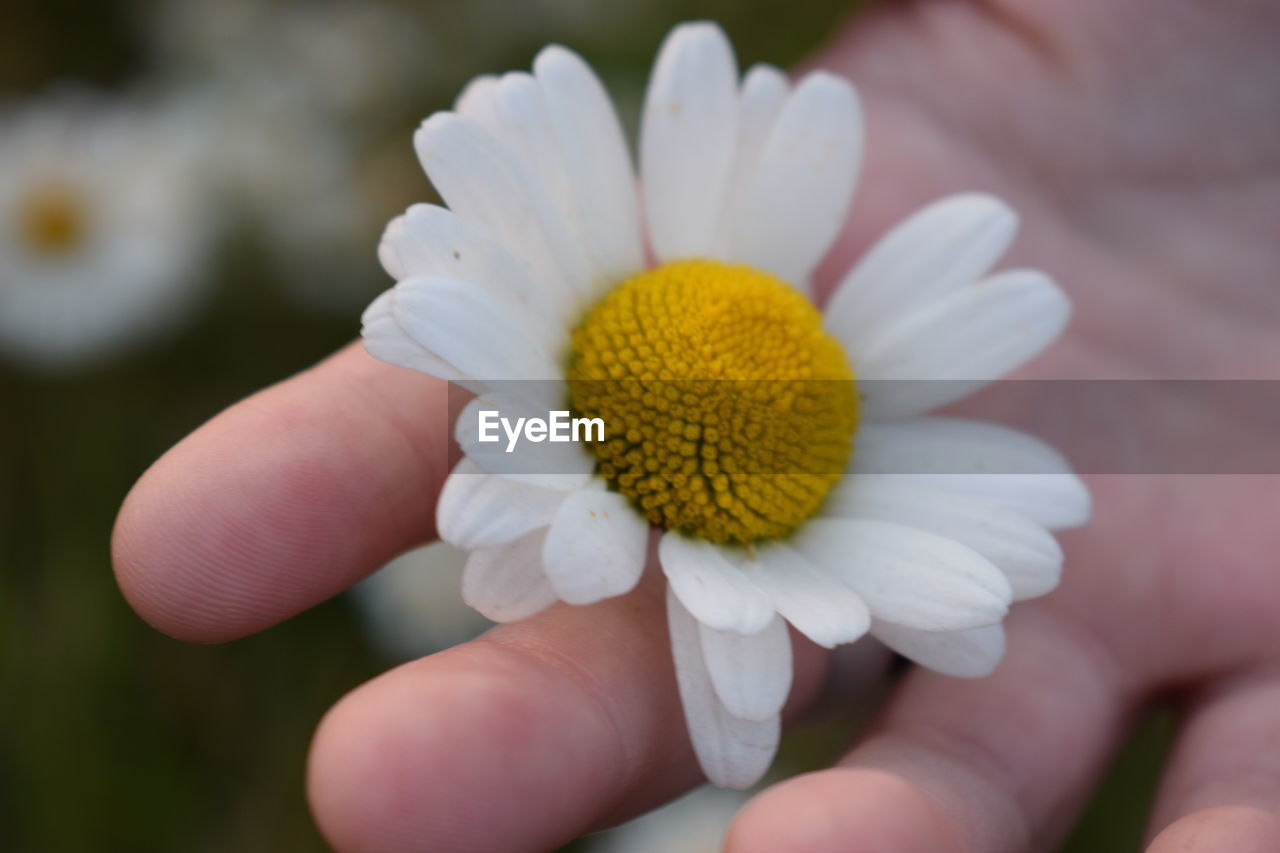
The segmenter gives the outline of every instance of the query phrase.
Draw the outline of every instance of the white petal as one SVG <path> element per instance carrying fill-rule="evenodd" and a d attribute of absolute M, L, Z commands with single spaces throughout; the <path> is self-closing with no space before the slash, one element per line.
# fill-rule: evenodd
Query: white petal
<path fill-rule="evenodd" d="M 660 261 L 707 255 L 713 249 L 731 184 L 737 119 L 737 71 L 731 46 L 722 30 L 710 22 L 680 25 L 668 35 L 657 58 L 646 96 L 640 147 L 641 174 L 648 227 L 654 251 Z"/>
<path fill-rule="evenodd" d="M 570 493 L 560 507 L 551 526 L 543 551 L 543 565 L 553 588 L 561 599 L 572 604 L 589 604 L 630 591 L 640 579 L 646 559 L 649 526 L 621 494 L 595 489 L 584 489 Z"/>
<path fill-rule="evenodd" d="M 847 81 L 828 73 L 816 71 L 798 84 L 775 121 L 737 208 L 729 213 L 736 218 L 736 227 L 732 228 L 728 259 L 767 269 L 788 282 L 804 282 L 838 235 L 851 203 L 862 151 L 862 121 L 856 93 Z"/>
<path fill-rule="evenodd" d="M 574 246 L 569 232 L 540 186 L 532 179 L 520 162 L 477 122 L 448 112 L 434 114 L 417 130 L 414 140 L 419 159 L 436 189 L 456 214 L 481 225 L 528 263 L 546 288 L 560 284 L 581 297 L 589 293 L 589 272 L 580 251 Z"/>
<path fill-rule="evenodd" d="M 592 70 L 578 55 L 557 45 L 544 49 L 535 60 L 534 71 L 542 92 L 577 212 L 580 244 L 591 253 L 607 282 L 618 282 L 642 270 L 644 262 L 636 185 L 629 154 L 620 123 L 607 91 Z"/>
<path fill-rule="evenodd" d="M 726 558 L 724 549 L 708 541 L 689 539 L 673 531 L 662 536 L 659 546 L 660 563 L 671 587 L 684 605 L 700 623 L 717 630 L 747 635 L 761 631 L 775 613 L 767 596 L 748 579 L 743 572 Z"/>
<path fill-rule="evenodd" d="M 730 715 L 715 694 L 703 655 L 698 623 L 682 605 L 673 591 L 668 587 L 667 611 L 677 683 L 693 748 L 703 772 L 713 784 L 723 787 L 743 789 L 755 784 L 764 774 L 776 753 L 780 731 L 780 720 L 778 715 L 762 721 L 745 720 Z"/>
<path fill-rule="evenodd" d="M 857 640 L 869 629 L 870 615 L 867 606 L 854 590 L 830 573 L 823 571 L 797 551 L 787 545 L 773 544 L 757 547 L 755 558 L 747 557 L 742 564 L 742 571 L 768 596 L 779 613 L 798 630 L 814 642 L 827 648 Z"/>
<path fill-rule="evenodd" d="M 495 95 L 496 109 L 501 121 L 500 140 L 508 152 L 521 164 L 526 174 L 550 204 L 557 221 L 565 226 L 579 252 L 588 252 L 578 232 L 578 215 L 566 169 L 567 164 L 553 128 L 541 87 L 530 73 L 512 72 L 503 76 L 496 87 Z"/>
<path fill-rule="evenodd" d="M 397 281 L 406 277 L 406 266 L 400 256 L 397 244 L 404 234 L 406 227 L 406 215 L 401 215 L 392 218 L 385 228 L 377 250 L 379 260 L 386 272 Z"/>
<path fill-rule="evenodd" d="M 469 554 L 462 578 L 462 594 L 467 604 L 491 620 L 499 622 L 517 621 L 536 614 L 555 602 L 556 596 L 542 568 L 541 553 L 547 530 L 542 527 L 503 547 L 477 550 Z"/>
<path fill-rule="evenodd" d="M 408 335 L 423 347 L 467 376 L 483 380 L 548 380 L 558 378 L 559 373 L 547 352 L 530 337 L 527 330 L 528 317 L 523 317 L 499 298 L 460 280 L 438 276 L 423 276 L 407 279 L 395 286 L 392 304 L 395 320 Z"/>
<path fill-rule="evenodd" d="M 776 67 L 765 64 L 756 64 L 749 69 L 742 82 L 739 106 L 738 135 L 735 164 L 735 172 L 738 180 L 745 182 L 751 178 L 761 152 L 785 103 L 790 87 L 786 74 Z"/>
<path fill-rule="evenodd" d="M 1011 271 L 963 288 L 865 342 L 860 356 L 850 353 L 864 397 L 864 416 L 874 420 L 915 416 L 963 398 L 1035 357 L 1061 334 L 1071 314 L 1070 302 L 1060 288 L 1043 273 L 1029 270 Z"/>
<path fill-rule="evenodd" d="M 919 664 L 942 674 L 960 678 L 983 678 L 993 673 L 1005 654 L 1005 634 L 1003 626 L 998 624 L 961 631 L 939 632 L 923 631 L 877 620 L 873 623 L 872 632 L 879 640 L 897 652 Z"/>
<path fill-rule="evenodd" d="M 563 329 L 550 327 L 566 294 L 564 290 L 548 293 L 536 283 L 531 269 L 480 227 L 461 218 L 449 210 L 434 205 L 416 204 L 389 225 L 379 247 L 379 255 L 397 280 L 420 276 L 442 276 L 467 282 L 495 296 L 527 317 L 531 330 L 544 331 L 540 340 L 555 341 L 545 330 L 554 331 L 563 337 Z"/>
<path fill-rule="evenodd" d="M 566 494 L 485 473 L 473 460 L 463 458 L 446 480 L 437 505 L 437 527 L 440 537 L 454 546 L 468 550 L 497 547 L 509 543 L 535 529 L 550 524 Z"/>
<path fill-rule="evenodd" d="M 557 174 L 554 183 L 558 187 L 564 183 L 563 166 L 560 162 L 541 87 L 530 72 L 514 71 L 502 75 L 494 91 L 495 108 L 499 117 L 501 132 L 498 140 L 527 167 L 531 165 L 538 167 L 553 166 Z M 552 176 L 533 167 L 528 174 L 546 186 L 546 179 Z M 539 156 L 528 160 L 524 156 L 529 148 L 537 149 Z"/>
<path fill-rule="evenodd" d="M 1006 251 L 1017 230 L 1017 216 L 1009 206 L 992 196 L 972 192 L 948 197 L 932 203 L 897 225 L 871 248 L 838 285 L 826 309 L 826 328 L 844 343 L 851 356 L 858 352 L 858 347 L 880 329 L 891 325 L 952 291 L 983 277 Z"/>
<path fill-rule="evenodd" d="M 996 424 L 951 417 L 927 417 L 892 423 L 864 425 L 859 431 L 852 466 L 853 475 L 885 474 L 908 475 L 910 484 L 955 494 L 971 495 L 1000 504 L 1052 530 L 1078 526 L 1088 520 L 1091 509 L 1090 493 L 1059 453 L 1048 444 L 1028 434 Z"/>
<path fill-rule="evenodd" d="M 774 123 L 786 100 L 790 85 L 786 74 L 776 67 L 765 64 L 755 64 L 746 74 L 741 85 L 738 113 L 738 128 L 729 198 L 726 204 L 726 215 L 722 216 L 713 257 L 729 258 L 729 231 L 737 225 L 735 212 L 739 209 L 743 194 L 754 177 L 760 154 Z M 801 282 L 792 282 L 799 288 Z"/>
<path fill-rule="evenodd" d="M 412 369 L 450 381 L 467 380 L 466 375 L 413 340 L 396 321 L 393 312 L 394 291 L 388 290 L 375 299 L 362 315 L 362 338 L 365 349 L 374 357 L 387 363 Z"/>
<path fill-rule="evenodd" d="M 567 411 L 562 401 L 549 402 L 560 383 L 544 382 L 500 383 L 501 391 L 490 391 L 468 402 L 458 415 L 454 428 L 455 439 L 469 459 L 485 471 L 511 480 L 551 489 L 570 490 L 584 487 L 589 481 L 596 462 L 581 442 L 533 442 L 523 437 L 520 419 L 539 418 L 546 422 L 551 411 Z M 492 411 L 497 415 L 487 417 L 488 424 L 481 422 L 481 412 Z M 513 445 L 507 429 L 518 433 Z M 506 418 L 508 423 L 504 427 L 499 418 Z"/>
<path fill-rule="evenodd" d="M 463 89 L 455 100 L 454 112 L 475 121 L 491 133 L 496 135 L 502 130 L 502 123 L 498 114 L 496 93 L 499 79 L 496 75 L 487 74 L 474 77 Z"/>
<path fill-rule="evenodd" d="M 1003 506 L 971 497 L 938 491 L 912 483 L 910 477 L 853 475 L 842 479 L 832 491 L 823 506 L 823 514 L 836 517 L 861 517 L 896 523 L 928 531 L 964 544 L 988 559 L 1007 576 L 1012 587 L 1014 600 L 1023 600 L 1045 594 L 1056 587 L 1061 575 L 1063 553 L 1055 538 L 1042 526 Z"/>
<path fill-rule="evenodd" d="M 879 521 L 815 519 L 802 527 L 794 543 L 797 549 L 820 566 L 835 573 L 859 593 L 875 618 L 926 630 L 959 630 L 997 623 L 1003 619 L 1012 596 L 1009 582 L 998 569 L 976 552 L 956 542 L 920 530 Z"/>
<path fill-rule="evenodd" d="M 786 702 L 792 679 L 792 661 L 790 640 L 786 623 L 775 615 L 761 632 L 746 636 L 734 633 L 717 631 L 700 624 L 699 632 L 704 658 L 714 690 L 726 710 L 733 716 L 747 720 L 764 721 L 777 716 Z"/>

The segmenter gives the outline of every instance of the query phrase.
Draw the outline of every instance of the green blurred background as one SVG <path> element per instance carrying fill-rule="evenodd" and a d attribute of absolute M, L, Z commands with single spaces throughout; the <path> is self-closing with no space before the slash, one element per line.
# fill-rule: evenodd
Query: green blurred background
<path fill-rule="evenodd" d="M 66 94 L 191 109 L 191 126 L 212 138 L 191 188 L 199 207 L 218 210 L 202 248 L 181 259 L 199 271 L 190 304 L 148 335 L 125 336 L 74 358 L 49 361 L 0 350 L 0 848 L 6 851 L 304 851 L 324 849 L 305 808 L 302 780 L 307 743 L 318 718 L 341 694 L 393 664 L 394 653 L 375 645 L 353 601 L 345 596 L 250 639 L 212 648 L 181 644 L 150 630 L 123 603 L 112 578 L 107 545 L 114 515 L 131 482 L 165 449 L 228 404 L 309 365 L 357 335 L 359 311 L 386 283 L 373 254 L 381 225 L 412 201 L 433 200 L 410 149 L 411 129 L 477 73 L 527 67 L 536 49 L 550 40 L 573 46 L 599 69 L 627 115 L 634 116 L 655 47 L 672 22 L 695 17 L 715 17 L 729 30 L 743 62 L 795 63 L 830 35 L 852 8 L 842 0 L 796 0 L 781 14 L 766 0 L 626 0 L 608 5 L 585 0 L 272 3 L 267 0 L 193 0 L 169 3 L 8 0 L 0 33 L 0 137 L 26 106 L 60 102 Z M 1073 851 L 1133 851 L 1173 723 L 1158 715 L 1121 759 L 1068 848 Z M 299 150 L 327 152 L 311 171 L 245 192 L 219 159 L 249 137 L 260 146 L 246 157 L 268 176 L 284 173 Z M 852 731 L 847 722 L 812 724 L 789 739 L 782 766 L 792 771 L 814 766 Z M 0 172 L 21 181 L 24 166 L 0 146 Z M 317 199 L 338 207 L 336 217 L 315 223 Z M 364 62 L 378 67 L 345 89 Z"/>

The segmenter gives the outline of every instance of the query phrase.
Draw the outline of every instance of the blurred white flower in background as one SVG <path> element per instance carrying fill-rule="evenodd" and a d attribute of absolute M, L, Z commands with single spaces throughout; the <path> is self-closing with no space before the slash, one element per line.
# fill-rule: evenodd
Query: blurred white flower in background
<path fill-rule="evenodd" d="M 404 79 L 427 80 L 427 58 L 435 55 L 425 27 L 407 9 L 389 3 L 346 0 L 305 4 L 244 0 L 179 0 L 160 6 L 152 32 L 158 65 L 210 119 L 216 156 L 211 165 L 222 191 L 221 201 L 234 210 L 264 251 L 274 273 L 291 296 L 306 307 L 342 313 L 367 300 L 379 284 L 368 246 L 375 242 L 386 212 L 402 204 L 397 192 L 413 172 L 379 181 L 376 143 L 398 120 L 419 113 L 425 86 L 404 85 Z M 378 198 L 391 184 L 392 199 Z"/>
<path fill-rule="evenodd" d="M 243 51 L 243 45 L 263 29 L 272 5 L 262 0 L 169 0 L 153 5 L 148 23 L 151 45 L 157 64 L 170 68 L 185 66 L 201 74 L 211 66 L 230 63 L 230 57 Z"/>
<path fill-rule="evenodd" d="M 379 571 L 354 587 L 352 593 L 374 643 L 387 656 L 396 660 L 408 660 L 429 654 L 476 637 L 493 624 L 464 603 L 461 593 L 461 577 L 467 553 L 441 541 L 408 552 L 392 561 Z"/>
<path fill-rule="evenodd" d="M 284 6 L 274 24 L 278 31 L 277 55 L 300 86 L 306 86 L 317 107 L 337 118 L 351 120 L 384 117 L 403 107 L 421 108 L 422 85 L 406 85 L 406 80 L 422 79 L 429 69 L 426 59 L 438 53 L 427 29 L 403 8 L 384 3 L 363 1 L 359 2 L 329 2 L 300 7 Z"/>
<path fill-rule="evenodd" d="M 302 106 L 301 91 L 281 85 L 256 89 L 207 89 L 200 101 L 216 128 L 217 158 L 210 164 L 221 189 L 221 199 L 259 244 L 273 273 L 289 294 L 306 307 L 341 311 L 364 299 L 376 285 L 377 269 L 370 261 L 369 245 L 375 240 L 382 209 L 361 172 L 362 160 L 354 142 L 316 113 Z"/>
<path fill-rule="evenodd" d="M 0 354 L 33 367 L 64 369 L 101 357 L 176 328 L 189 314 L 208 278 L 209 256 L 218 223 L 203 180 L 202 135 L 188 108 L 175 104 L 145 104 L 67 93 L 0 112 Z"/>
<path fill-rule="evenodd" d="M 607 4 L 594 0 L 528 0 L 514 4 L 506 0 L 469 0 L 449 10 L 459 16 L 466 43 L 481 50 L 524 40 L 535 46 L 550 40 L 579 42 L 585 38 L 605 42 L 623 40 L 654 20 L 662 20 L 688 13 L 677 4 L 658 0 L 615 0 Z M 473 55 L 473 63 L 478 64 L 491 57 Z"/>
<path fill-rule="evenodd" d="M 592 853 L 715 853 L 722 849 L 723 838 L 732 819 L 749 797 L 743 792 L 703 786 L 654 811 L 591 838 L 588 849 Z"/>
<path fill-rule="evenodd" d="M 421 78 L 429 69 L 427 60 L 438 52 L 420 18 L 401 6 L 379 0 L 333 0 L 310 3 L 279 2 L 275 0 L 174 0 L 159 7 L 153 28 L 154 53 L 170 73 L 223 81 L 223 85 L 255 91 L 274 89 L 289 93 L 296 108 L 323 114 L 326 119 L 345 122 L 349 132 L 369 131 L 361 122 L 377 123 L 422 98 L 421 86 L 405 85 L 405 79 Z"/>

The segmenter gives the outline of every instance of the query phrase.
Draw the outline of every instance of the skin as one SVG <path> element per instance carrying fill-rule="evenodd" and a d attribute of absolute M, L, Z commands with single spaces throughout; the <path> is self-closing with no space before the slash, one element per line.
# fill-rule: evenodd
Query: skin
<path fill-rule="evenodd" d="M 1280 268 L 1280 6 L 1245 0 L 1011 0 L 888 3 L 847 27 L 814 64 L 847 74 L 859 84 L 869 119 L 868 164 L 849 226 L 818 279 L 827 285 L 887 226 L 923 201 L 963 188 L 997 191 L 1022 212 L 1025 226 L 1009 263 L 1044 267 L 1062 281 L 1078 309 L 1068 335 L 1023 375 L 1101 378 L 1279 378 Z M 1280 850 L 1280 528 L 1274 522 L 1280 482 L 1269 476 L 1115 475 L 1088 477 L 1095 496 L 1095 521 L 1063 536 L 1068 568 L 1057 592 L 1012 611 L 1007 659 L 992 677 L 971 683 L 913 670 L 868 731 L 831 769 L 784 781 L 758 795 L 737 817 L 725 845 L 729 851 L 999 853 L 1051 850 L 1063 837 L 1136 714 L 1153 696 L 1176 696 L 1186 714 L 1151 817 L 1149 853 Z M 310 800 L 324 834 L 338 851 L 538 851 L 655 805 L 699 780 L 674 694 L 658 580 L 650 576 L 634 594 L 587 608 L 561 607 L 384 674 L 347 695 L 328 713 L 315 736 L 307 775 Z M 430 378 L 375 362 L 355 347 L 226 411 L 170 451 L 141 479 L 121 510 L 113 546 L 120 586 L 139 613 L 166 634 L 217 643 L 261 630 L 337 593 L 395 554 L 430 537 L 435 496 L 447 469 L 443 387 Z M 793 711 L 813 703 L 828 664 L 817 648 L 798 642 Z M 1215 437 L 1210 417 L 1156 409 L 1144 424 L 1185 416 L 1206 443 Z M 1242 435 L 1275 447 L 1274 434 L 1245 424 Z"/>

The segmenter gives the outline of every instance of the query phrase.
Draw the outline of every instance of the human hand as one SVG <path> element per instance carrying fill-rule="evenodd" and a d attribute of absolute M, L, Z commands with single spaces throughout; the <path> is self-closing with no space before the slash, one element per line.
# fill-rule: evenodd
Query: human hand
<path fill-rule="evenodd" d="M 1078 307 L 1068 337 L 1035 366 L 1045 376 L 1274 378 L 1276 299 L 1267 291 L 1278 254 L 1264 230 L 1280 210 L 1266 179 L 1277 167 L 1276 61 L 1268 49 L 1280 24 L 1274 13 L 1129 2 L 1118 7 L 1027 10 L 1017 4 L 890 6 L 851 30 L 822 62 L 857 81 L 868 109 L 869 163 L 849 227 L 827 270 L 834 273 L 904 212 L 949 190 L 989 189 L 1012 200 L 1026 218 L 1018 254 L 1059 275 Z M 730 849 L 1042 850 L 1061 837 L 1139 704 L 1157 690 L 1190 686 L 1189 723 L 1168 772 L 1153 827 L 1190 813 L 1152 848 L 1262 850 L 1280 844 L 1275 818 L 1280 758 L 1257 748 L 1277 735 L 1280 584 L 1266 564 L 1280 539 L 1264 522 L 1276 485 L 1266 478 L 1110 477 L 1095 480 L 1095 522 L 1066 536 L 1067 568 L 1061 590 L 1012 612 L 1009 657 L 991 678 L 967 683 L 919 671 L 908 677 L 867 739 L 831 770 L 782 783 L 749 805 L 730 834 Z M 351 693 L 325 718 L 313 747 L 309 787 L 317 819 L 339 850 L 538 850 L 654 805 L 697 780 L 672 683 L 660 591 L 656 578 L 631 595 L 587 608 L 561 606 L 462 646 L 394 670 Z M 225 641 L 268 626 L 336 593 L 405 548 L 430 537 L 435 497 L 446 470 L 443 385 L 434 380 L 374 362 L 355 348 L 226 412 L 170 452 L 138 485 L 121 514 L 114 547 L 121 584 L 138 611 L 164 631 L 195 641 Z M 827 662 L 816 648 L 798 643 L 794 710 L 811 702 Z"/>

